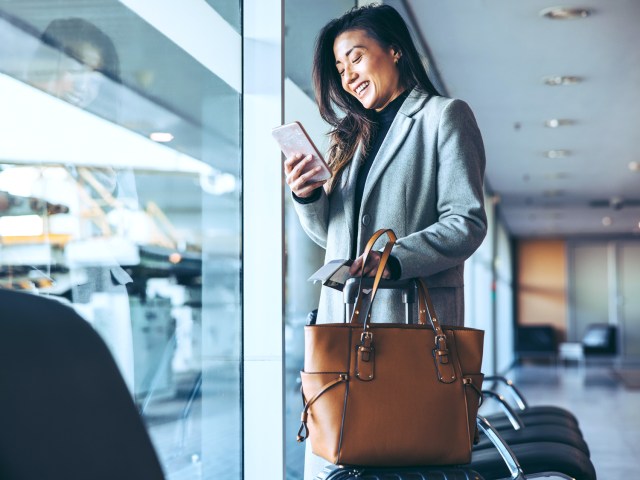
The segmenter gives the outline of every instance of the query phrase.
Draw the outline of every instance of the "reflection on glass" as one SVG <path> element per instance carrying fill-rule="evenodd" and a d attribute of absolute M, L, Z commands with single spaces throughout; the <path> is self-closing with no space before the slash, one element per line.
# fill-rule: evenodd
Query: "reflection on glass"
<path fill-rule="evenodd" d="M 168 478 L 241 478 L 240 316 L 240 144 L 239 94 L 230 88 L 118 2 L 83 1 L 84 18 L 76 18 L 74 2 L 56 2 L 49 7 L 36 0 L 0 1 L 0 99 L 7 108 L 0 109 L 0 128 L 8 135 L 0 147 L 0 286 L 48 296 L 72 306 L 99 332 L 110 349 L 146 423 Z M 170 132 L 174 138 L 163 145 L 149 138 L 152 132 Z M 138 53 L 158 45 L 168 53 L 165 59 Z M 160 74 L 182 70 L 187 74 L 176 82 Z M 138 44 L 126 42 L 135 34 Z"/>
<path fill-rule="evenodd" d="M 98 97 L 105 75 L 116 81 L 120 81 L 120 65 L 119 58 L 112 40 L 101 30 L 90 22 L 81 18 L 53 19 L 41 35 L 41 42 L 27 71 L 27 81 L 37 87 L 82 108 L 86 107 Z"/>

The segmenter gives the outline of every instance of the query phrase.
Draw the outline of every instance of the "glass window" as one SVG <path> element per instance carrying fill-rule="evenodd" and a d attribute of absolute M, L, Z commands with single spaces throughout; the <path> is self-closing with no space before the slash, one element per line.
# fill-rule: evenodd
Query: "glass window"
<path fill-rule="evenodd" d="M 116 361 L 148 428 L 168 478 L 240 478 L 242 474 L 241 381 L 241 216 L 240 212 L 241 168 L 241 95 L 232 78 L 241 78 L 241 57 L 220 66 L 190 47 L 211 37 L 210 31 L 177 32 L 169 29 L 165 14 L 151 18 L 132 1 L 101 0 L 44 2 L 37 0 L 0 0 L 0 122 L 4 137 L 0 147 L 0 286 L 45 295 L 71 305 L 102 335 Z M 180 13 L 189 19 L 208 15 L 228 28 L 216 29 L 215 35 L 226 35 L 225 44 L 239 46 L 240 2 L 207 2 L 196 13 L 181 5 Z M 153 6 L 157 13 L 170 6 Z"/>

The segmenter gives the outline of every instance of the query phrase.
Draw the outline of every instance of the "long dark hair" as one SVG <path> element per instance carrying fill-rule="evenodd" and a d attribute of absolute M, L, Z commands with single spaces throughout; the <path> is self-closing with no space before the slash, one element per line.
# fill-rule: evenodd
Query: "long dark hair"
<path fill-rule="evenodd" d="M 431 95 L 440 95 L 429 78 L 404 20 L 395 9 L 387 5 L 370 5 L 352 9 L 340 17 L 329 22 L 320 32 L 316 40 L 313 67 L 313 79 L 317 104 L 322 118 L 332 126 L 330 147 L 328 159 L 333 175 L 328 187 L 332 189 L 344 168 L 354 156 L 360 143 L 366 154 L 375 126 L 370 112 L 362 106 L 360 102 L 342 88 L 341 80 L 335 64 L 335 58 L 333 50 L 335 39 L 344 31 L 362 30 L 383 48 L 393 48 L 401 53 L 398 64 L 401 86 L 408 90 L 413 88 Z"/>

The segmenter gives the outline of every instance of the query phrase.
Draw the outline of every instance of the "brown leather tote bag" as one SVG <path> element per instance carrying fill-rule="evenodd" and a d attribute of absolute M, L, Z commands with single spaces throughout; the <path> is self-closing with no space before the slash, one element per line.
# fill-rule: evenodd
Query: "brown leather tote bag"
<path fill-rule="evenodd" d="M 305 352 L 304 369 L 301 373 L 304 407 L 298 441 L 310 438 L 313 452 L 334 464 L 372 466 L 404 466 L 464 464 L 470 462 L 483 376 L 481 369 L 484 331 L 471 328 L 440 326 L 425 284 L 421 279 L 416 279 L 418 288 L 419 324 L 370 323 L 370 309 L 365 315 L 361 315 L 363 293 L 361 288 L 351 322 L 310 325 L 305 327 Z M 396 238 L 392 230 L 378 230 L 370 240 L 365 250 L 365 260 L 377 239 L 386 232 L 390 240 L 384 249 L 371 292 L 369 308 L 373 302 L 385 266 Z"/>

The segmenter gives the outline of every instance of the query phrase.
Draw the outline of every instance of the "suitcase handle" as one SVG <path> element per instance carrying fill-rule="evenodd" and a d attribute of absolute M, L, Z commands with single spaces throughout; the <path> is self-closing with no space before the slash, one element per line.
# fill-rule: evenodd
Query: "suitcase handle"
<path fill-rule="evenodd" d="M 378 287 L 380 289 L 402 289 L 402 300 L 405 305 L 405 317 L 407 325 L 412 323 L 412 306 L 415 302 L 417 290 L 416 283 L 412 280 L 401 280 L 397 281 L 382 279 Z M 343 295 L 345 307 L 345 319 L 350 319 L 353 313 L 360 286 L 360 278 L 352 277 L 347 280 L 343 289 Z M 370 289 L 373 287 L 374 277 L 367 277 L 362 279 L 362 289 Z"/>

